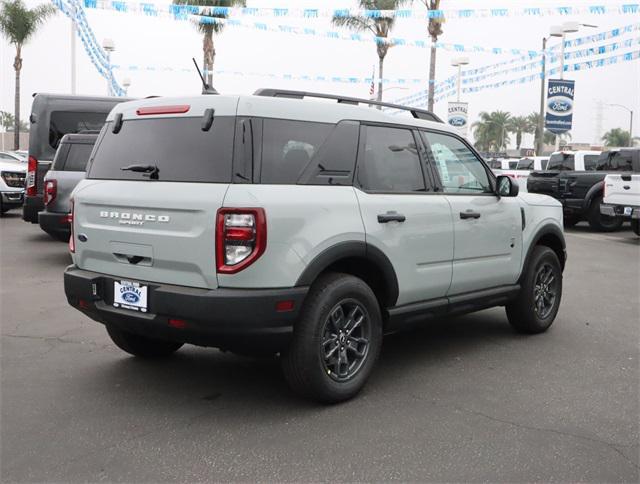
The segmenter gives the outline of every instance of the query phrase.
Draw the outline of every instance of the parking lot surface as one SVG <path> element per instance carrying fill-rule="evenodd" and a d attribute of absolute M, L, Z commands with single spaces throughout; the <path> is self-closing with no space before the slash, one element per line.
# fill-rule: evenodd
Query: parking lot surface
<path fill-rule="evenodd" d="M 420 330 L 386 337 L 375 374 L 358 398 L 337 406 L 318 406 L 294 397 L 281 377 L 276 360 L 258 360 L 186 345 L 171 359 L 153 362 L 131 358 L 111 343 L 103 327 L 66 305 L 61 273 L 70 260 L 66 246 L 49 238 L 35 225 L 24 223 L 16 210 L 0 220 L 1 422 L 0 478 L 5 482 L 52 481 L 76 482 L 87 481 L 163 482 L 170 481 L 461 481 L 546 481 L 639 482 L 639 438 L 640 244 L 629 229 L 615 234 L 593 234 L 582 224 L 567 233 L 569 259 L 564 278 L 564 293 L 559 315 L 549 333 L 525 337 L 511 331 L 502 308 L 457 318 L 427 323 Z"/>

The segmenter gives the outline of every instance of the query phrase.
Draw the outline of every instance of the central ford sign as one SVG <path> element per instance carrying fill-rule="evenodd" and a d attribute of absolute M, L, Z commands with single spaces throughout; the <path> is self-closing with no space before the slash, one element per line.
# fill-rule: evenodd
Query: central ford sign
<path fill-rule="evenodd" d="M 547 88 L 547 97 L 545 123 L 545 128 L 554 133 L 559 134 L 571 130 L 572 122 L 575 81 L 567 80 L 550 79 Z"/>

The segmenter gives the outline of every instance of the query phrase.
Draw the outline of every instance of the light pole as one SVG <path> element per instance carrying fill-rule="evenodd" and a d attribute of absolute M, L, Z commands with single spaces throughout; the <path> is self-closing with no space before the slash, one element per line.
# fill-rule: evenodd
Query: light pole
<path fill-rule="evenodd" d="M 110 61 L 112 52 L 115 51 L 115 46 L 114 41 L 110 38 L 104 38 L 103 41 L 102 46 L 106 53 L 107 58 L 108 70 L 108 74 L 109 78 L 107 80 L 108 85 L 107 88 L 107 92 L 109 96 L 113 96 L 111 73 L 111 63 Z"/>
<path fill-rule="evenodd" d="M 468 65 L 469 61 L 468 57 L 453 58 L 451 65 L 454 67 L 457 67 L 457 102 L 460 102 L 461 74 L 461 69 L 463 65 Z"/>
<path fill-rule="evenodd" d="M 633 146 L 633 114 L 634 113 L 632 109 L 631 109 L 626 106 L 619 104 L 606 104 L 609 106 L 613 106 L 622 108 L 628 111 L 630 115 L 629 132 L 629 147 Z"/>
<path fill-rule="evenodd" d="M 131 79 L 127 77 L 123 79 L 122 83 L 124 90 L 124 95 L 127 96 L 128 92 L 128 88 L 130 87 L 131 83 Z"/>

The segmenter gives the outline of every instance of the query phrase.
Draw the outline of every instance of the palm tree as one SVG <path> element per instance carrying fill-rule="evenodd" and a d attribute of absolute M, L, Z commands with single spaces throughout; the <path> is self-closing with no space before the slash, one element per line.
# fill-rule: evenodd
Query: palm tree
<path fill-rule="evenodd" d="M 472 124 L 474 135 L 476 141 L 475 146 L 482 151 L 499 151 L 506 148 L 510 142 L 508 134 L 511 118 L 510 113 L 501 111 L 495 111 L 490 113 L 485 112 L 481 112 L 479 116 L 480 120 Z"/>
<path fill-rule="evenodd" d="M 548 145 L 555 145 L 556 136 L 559 136 L 561 145 L 567 143 L 562 143 L 565 142 L 572 139 L 571 134 L 568 132 L 561 133 L 557 135 L 551 131 L 545 130 L 543 136 L 543 144 Z"/>
<path fill-rule="evenodd" d="M 517 116 L 511 118 L 508 128 L 508 131 L 516 134 L 516 149 L 519 150 L 521 146 L 522 138 L 523 134 L 528 133 L 534 132 L 534 127 L 531 123 L 530 116 Z"/>
<path fill-rule="evenodd" d="M 377 53 L 379 58 L 379 74 L 377 100 L 381 102 L 383 91 L 383 71 L 384 59 L 387 53 L 392 44 L 379 40 L 387 38 L 395 23 L 395 16 L 378 16 L 356 15 L 343 16 L 341 15 L 334 15 L 332 22 L 335 26 L 347 27 L 353 30 L 360 31 L 370 31 L 376 38 Z M 361 9 L 370 10 L 382 10 L 395 11 L 404 3 L 409 0 L 359 0 L 359 5 Z"/>
<path fill-rule="evenodd" d="M 51 5 L 40 5 L 32 9 L 28 9 L 25 5 L 22 0 L 2 0 L 0 10 L 0 31 L 7 39 L 9 43 L 14 45 L 16 49 L 13 66 L 15 71 L 14 122 L 14 149 L 19 149 L 20 115 L 20 75 L 23 63 L 21 55 L 23 46 L 36 32 L 39 27 L 43 24 L 45 20 L 55 12 L 55 8 Z"/>
<path fill-rule="evenodd" d="M 428 110 L 433 111 L 434 106 L 435 84 L 436 58 L 436 54 L 437 50 L 435 46 L 439 36 L 443 33 L 442 25 L 445 20 L 443 16 L 437 17 L 429 17 L 428 24 L 428 33 L 432 42 L 430 52 L 429 74 L 428 97 Z M 421 1 L 429 11 L 439 10 L 441 0 L 421 0 Z"/>
<path fill-rule="evenodd" d="M 213 69 L 216 53 L 212 35 L 221 33 L 225 27 L 224 22 L 218 22 L 213 20 L 208 22 L 197 22 L 196 27 L 203 35 L 203 67 L 208 85 L 212 87 L 213 77 Z M 228 13 L 216 9 L 221 9 L 237 6 L 246 6 L 246 0 L 172 0 L 175 5 L 187 5 L 205 7 L 199 14 L 202 17 L 206 17 L 214 19 L 224 19 L 228 18 Z"/>
<path fill-rule="evenodd" d="M 7 131 L 12 130 L 10 129 L 15 129 L 15 119 L 14 115 L 9 112 L 5 111 L 0 111 L 0 126 Z M 20 132 L 28 132 L 29 128 L 28 124 L 24 121 L 20 121 Z"/>
<path fill-rule="evenodd" d="M 602 139 L 605 143 L 605 146 L 614 147 L 622 147 L 633 146 L 630 142 L 638 140 L 640 138 L 634 137 L 631 141 L 629 131 L 618 128 L 614 128 L 609 131 L 605 133 Z"/>

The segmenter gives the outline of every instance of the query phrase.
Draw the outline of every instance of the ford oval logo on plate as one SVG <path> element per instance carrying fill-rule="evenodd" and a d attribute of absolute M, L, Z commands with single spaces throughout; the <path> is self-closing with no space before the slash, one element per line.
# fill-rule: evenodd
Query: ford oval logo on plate
<path fill-rule="evenodd" d="M 122 299 L 126 302 L 133 304 L 137 303 L 140 299 L 140 298 L 136 293 L 132 292 L 126 292 L 122 294 Z"/>

